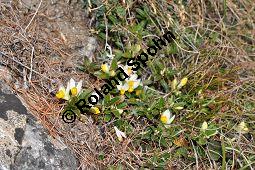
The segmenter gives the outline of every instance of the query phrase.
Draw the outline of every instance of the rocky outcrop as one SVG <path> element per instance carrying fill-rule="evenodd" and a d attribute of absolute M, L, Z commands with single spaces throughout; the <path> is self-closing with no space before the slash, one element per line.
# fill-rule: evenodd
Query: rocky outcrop
<path fill-rule="evenodd" d="M 17 97 L 11 92 L 10 88 L 6 85 L 6 81 L 1 79 L 9 75 L 7 74 L 3 75 L 3 71 L 4 69 L 6 74 L 6 68 L 0 67 L 0 125 L 0 170 L 13 169 L 17 170 L 22 169 L 29 169 L 33 170 L 40 169 L 44 169 L 48 170 L 55 169 L 77 169 L 77 162 L 75 157 L 67 147 L 62 143 L 58 144 L 60 145 L 53 144 L 51 139 L 41 125 L 37 123 L 34 117 L 29 113 L 25 107 Z"/>

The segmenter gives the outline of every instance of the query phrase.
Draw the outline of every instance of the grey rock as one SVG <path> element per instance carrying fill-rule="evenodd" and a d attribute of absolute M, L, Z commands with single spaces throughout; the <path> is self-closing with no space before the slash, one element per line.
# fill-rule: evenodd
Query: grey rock
<path fill-rule="evenodd" d="M 50 141 L 43 129 L 42 126 L 38 125 L 32 126 L 28 124 L 27 123 L 26 128 L 26 129 L 22 143 L 22 147 L 18 154 L 16 156 L 16 160 L 15 158 L 14 164 L 11 165 L 12 169 L 32 169 L 30 170 L 39 169 L 44 169 L 49 170 L 60 169 L 58 170 L 67 169 L 77 169 L 77 164 L 76 159 L 70 151 L 66 147 L 64 150 L 58 149 L 55 148 L 55 147 Z"/>
<path fill-rule="evenodd" d="M 29 113 L 25 107 L 21 102 L 14 94 L 10 94 L 9 90 L 7 94 L 2 91 L 6 91 L 6 86 L 2 86 L 4 81 L 0 78 L 0 146 L 0 170 L 11 169 L 19 170 L 23 169 L 34 170 L 40 169 L 51 170 L 60 169 L 58 170 L 66 169 L 70 170 L 77 169 L 78 163 L 75 157 L 67 147 L 63 144 L 62 148 L 57 146 L 51 142 L 54 141 L 49 137 L 47 133 L 40 124 L 38 124 L 33 116 Z"/>

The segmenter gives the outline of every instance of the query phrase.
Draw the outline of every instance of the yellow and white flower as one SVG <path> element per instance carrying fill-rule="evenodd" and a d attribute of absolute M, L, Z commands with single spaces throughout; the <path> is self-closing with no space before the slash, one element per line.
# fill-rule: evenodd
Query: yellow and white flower
<path fill-rule="evenodd" d="M 188 79 L 189 78 L 185 77 L 182 79 L 181 80 L 177 87 L 179 89 L 187 84 Z"/>
<path fill-rule="evenodd" d="M 70 98 L 69 91 L 70 93 L 70 88 L 69 84 L 65 90 L 65 88 L 62 84 L 59 88 L 58 92 L 56 93 L 56 97 L 59 99 L 69 100 Z"/>
<path fill-rule="evenodd" d="M 121 143 L 123 140 L 123 138 L 126 138 L 126 134 L 118 129 L 115 125 L 114 128 L 114 129 L 118 138 L 118 139 Z"/>
<path fill-rule="evenodd" d="M 109 73 L 110 69 L 110 66 L 106 63 L 101 65 L 101 70 L 105 73 Z"/>
<path fill-rule="evenodd" d="M 119 90 L 121 95 L 124 95 L 125 93 L 129 88 L 128 84 L 127 83 L 123 83 L 125 84 L 119 85 L 116 86 L 118 90 Z"/>
<path fill-rule="evenodd" d="M 141 84 L 141 80 L 140 79 L 136 79 L 138 78 L 137 74 L 132 74 L 129 79 L 126 80 L 126 82 L 128 85 L 128 92 L 130 92 L 130 93 L 134 91 L 134 89 L 135 89 Z"/>
<path fill-rule="evenodd" d="M 249 130 L 245 122 L 243 121 L 239 124 L 238 125 L 236 128 L 236 130 L 240 133 L 247 133 Z"/>
<path fill-rule="evenodd" d="M 70 87 L 71 95 L 74 96 L 78 95 L 81 91 L 82 89 L 82 80 L 80 80 L 77 84 L 71 77 L 70 81 L 69 81 L 67 86 L 69 86 Z"/>
<path fill-rule="evenodd" d="M 67 84 L 67 88 L 65 88 L 62 84 L 59 88 L 58 92 L 56 93 L 56 97 L 59 99 L 70 100 L 70 93 L 71 91 L 71 95 L 74 96 L 78 95 L 81 92 L 82 88 L 82 80 L 81 80 L 77 83 L 71 78 L 69 82 Z"/>
<path fill-rule="evenodd" d="M 168 125 L 172 123 L 175 118 L 175 115 L 172 116 L 172 115 L 169 109 L 168 109 L 162 113 L 160 118 L 161 122 Z"/>
<path fill-rule="evenodd" d="M 117 66 L 121 68 L 122 68 L 127 75 L 129 76 L 134 73 L 136 73 L 136 71 L 133 71 L 131 66 L 125 65 L 124 67 L 121 63 L 120 65 Z"/>
<path fill-rule="evenodd" d="M 131 69 L 133 68 L 127 65 L 125 65 L 123 69 L 128 76 L 129 76 L 133 73 L 136 73 Z"/>

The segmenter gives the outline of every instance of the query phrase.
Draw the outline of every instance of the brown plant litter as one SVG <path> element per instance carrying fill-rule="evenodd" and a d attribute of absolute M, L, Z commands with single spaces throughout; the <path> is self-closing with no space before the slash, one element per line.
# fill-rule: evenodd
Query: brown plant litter
<path fill-rule="evenodd" d="M 86 19 L 80 2 L 72 2 L 71 5 L 63 1 L 41 1 L 31 0 L 21 1 L 0 1 L 0 59 L 0 64 L 6 66 L 11 72 L 13 77 L 11 82 L 7 81 L 28 108 L 29 112 L 33 114 L 37 119 L 49 132 L 50 136 L 64 143 L 76 152 L 82 167 L 97 167 L 101 165 L 97 163 L 97 142 L 102 143 L 98 129 L 91 121 L 86 124 L 77 121 L 76 125 L 72 126 L 63 122 L 59 115 L 64 105 L 54 98 L 54 94 L 60 84 L 65 84 L 71 78 L 78 80 L 83 79 L 85 86 L 91 87 L 92 82 L 89 81 L 89 75 L 76 71 L 77 65 L 83 61 L 83 57 L 88 54 L 92 55 L 95 51 L 87 51 L 86 46 L 89 42 L 88 31 L 86 25 Z"/>

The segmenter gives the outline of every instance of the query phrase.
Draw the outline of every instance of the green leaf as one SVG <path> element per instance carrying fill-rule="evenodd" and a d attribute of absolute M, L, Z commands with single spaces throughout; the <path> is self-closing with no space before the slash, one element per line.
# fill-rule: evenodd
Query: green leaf
<path fill-rule="evenodd" d="M 136 11 L 142 18 L 146 18 L 147 15 L 146 12 L 139 8 L 137 8 Z"/>
<path fill-rule="evenodd" d="M 183 148 L 178 148 L 176 151 L 176 155 L 179 156 L 187 156 L 188 152 L 187 149 L 182 147 Z"/>
<path fill-rule="evenodd" d="M 204 145 L 208 142 L 207 141 L 204 137 L 200 136 L 197 141 L 199 143 L 197 144 Z"/>
<path fill-rule="evenodd" d="M 210 126 L 206 129 L 208 130 L 205 130 L 204 134 L 205 134 L 207 138 L 211 138 L 209 137 L 216 135 L 218 133 L 217 128 L 215 125 L 208 125 Z"/>
<path fill-rule="evenodd" d="M 120 118 L 121 116 L 120 112 L 118 110 L 114 109 L 113 111 L 112 109 L 112 113 L 113 113 L 115 117 Z"/>
<path fill-rule="evenodd" d="M 146 113 L 146 117 L 150 120 L 153 120 L 153 115 L 149 113 Z"/>
<path fill-rule="evenodd" d="M 197 152 L 200 157 L 205 158 L 206 155 L 204 149 L 202 147 L 198 146 L 195 147 Z"/>
<path fill-rule="evenodd" d="M 159 104 L 158 102 L 159 108 L 163 108 L 165 106 L 165 102 L 163 98 L 162 96 L 159 100 Z"/>
<path fill-rule="evenodd" d="M 110 94 L 108 94 L 104 96 L 104 101 L 105 103 L 109 103 L 110 102 L 110 98 L 111 98 Z"/>
<path fill-rule="evenodd" d="M 120 50 L 116 49 L 115 48 L 113 53 L 115 54 L 114 60 L 115 58 L 117 61 L 121 59 L 123 55 L 123 52 Z"/>
<path fill-rule="evenodd" d="M 78 99 L 85 99 L 89 97 L 89 95 L 93 92 L 91 90 L 87 89 L 83 89 L 81 93 L 79 94 Z"/>
<path fill-rule="evenodd" d="M 95 76 L 101 79 L 105 79 L 109 78 L 109 75 L 106 74 L 100 71 L 96 71 L 94 74 Z"/>
<path fill-rule="evenodd" d="M 116 9 L 117 14 L 120 18 L 124 18 L 126 16 L 126 12 L 124 8 L 120 6 L 119 5 Z"/>
<path fill-rule="evenodd" d="M 136 104 L 137 102 L 135 98 L 131 98 L 127 101 L 131 104 Z"/>
<path fill-rule="evenodd" d="M 165 80 L 161 79 L 160 82 L 161 86 L 163 87 L 166 92 L 169 92 L 169 87 Z"/>
<path fill-rule="evenodd" d="M 106 34 L 102 32 L 101 32 L 97 35 L 104 40 L 106 39 Z"/>
<path fill-rule="evenodd" d="M 209 150 L 209 154 L 211 158 L 215 161 L 219 160 L 221 156 L 220 152 L 218 151 L 213 150 Z"/>
<path fill-rule="evenodd" d="M 104 153 L 103 152 L 99 154 L 98 159 L 100 160 L 104 160 Z"/>
<path fill-rule="evenodd" d="M 119 97 L 115 97 L 111 99 L 107 104 L 109 106 L 110 106 L 114 104 L 120 100 L 122 98 Z"/>
<path fill-rule="evenodd" d="M 109 122 L 111 120 L 112 116 L 111 114 L 105 114 L 104 119 L 105 122 Z"/>
<path fill-rule="evenodd" d="M 216 135 L 218 133 L 217 130 L 206 130 L 205 133 L 206 137 L 209 138 L 212 136 Z"/>
<path fill-rule="evenodd" d="M 175 43 L 171 43 L 171 45 L 168 45 L 167 52 L 167 54 L 176 54 L 178 51 L 177 45 Z"/>
<path fill-rule="evenodd" d="M 118 23 L 118 18 L 117 20 L 116 16 L 112 15 L 108 15 L 108 18 L 113 24 L 114 25 Z"/>
<path fill-rule="evenodd" d="M 112 61 L 111 65 L 111 69 L 114 70 L 116 70 L 118 66 L 117 64 L 117 60 L 114 58 Z"/>
<path fill-rule="evenodd" d="M 167 143 L 164 137 L 161 137 L 160 140 L 160 145 L 164 146 L 162 147 L 167 147 Z"/>
<path fill-rule="evenodd" d="M 127 103 L 125 102 L 123 103 L 122 103 L 118 105 L 117 104 L 117 109 L 121 109 L 126 107 L 127 105 Z"/>
<path fill-rule="evenodd" d="M 162 154 L 162 158 L 165 160 L 168 160 L 170 157 L 171 156 L 169 152 L 165 152 L 167 153 Z"/>

